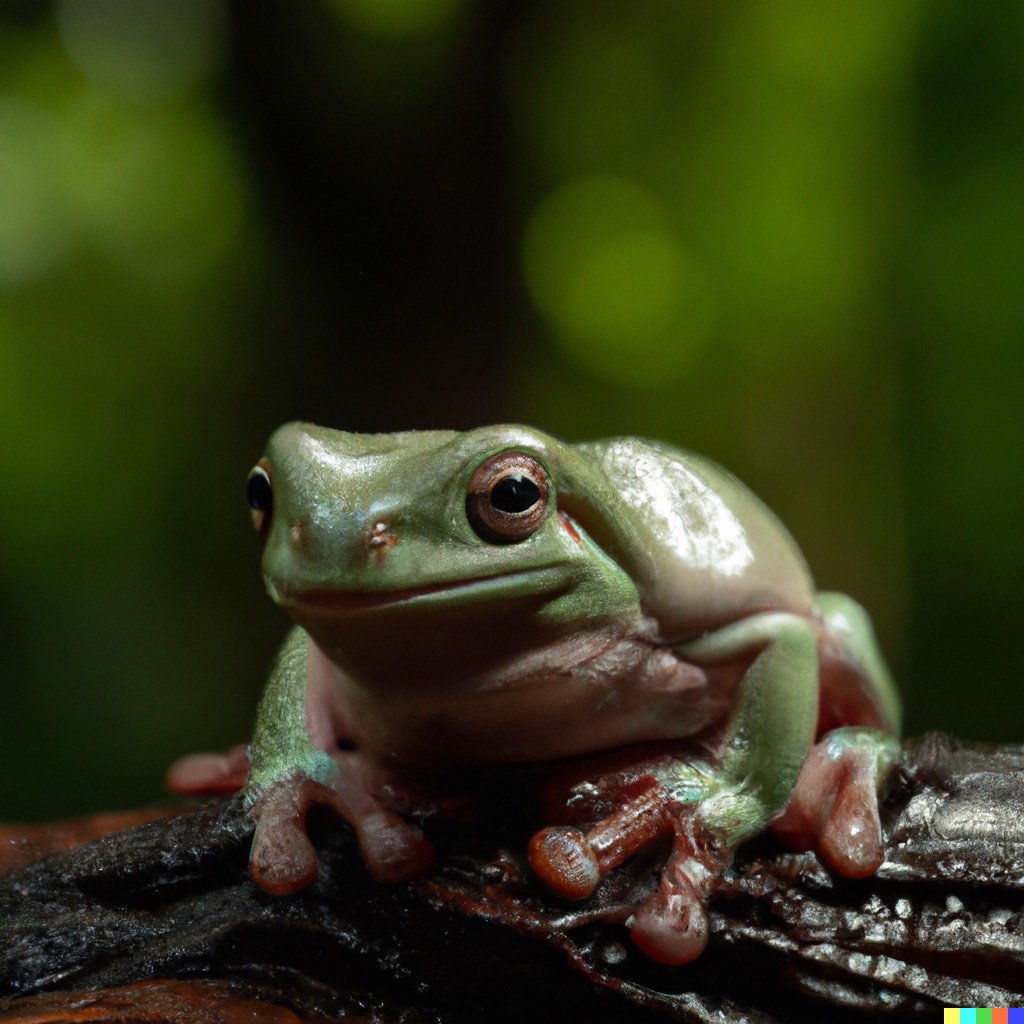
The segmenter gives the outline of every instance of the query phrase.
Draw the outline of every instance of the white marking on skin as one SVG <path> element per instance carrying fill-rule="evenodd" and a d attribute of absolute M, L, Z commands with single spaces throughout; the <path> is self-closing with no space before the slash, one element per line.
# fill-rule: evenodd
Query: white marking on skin
<path fill-rule="evenodd" d="M 613 447 L 608 453 L 613 479 L 617 480 L 626 503 L 660 524 L 660 529 L 669 544 L 684 557 L 689 564 L 699 569 L 713 569 L 722 575 L 739 576 L 752 564 L 754 557 L 742 525 L 718 493 L 680 463 L 670 462 L 633 449 L 628 452 L 628 463 L 620 473 L 615 466 L 619 452 Z M 680 495 L 686 494 L 687 502 L 680 502 Z"/>

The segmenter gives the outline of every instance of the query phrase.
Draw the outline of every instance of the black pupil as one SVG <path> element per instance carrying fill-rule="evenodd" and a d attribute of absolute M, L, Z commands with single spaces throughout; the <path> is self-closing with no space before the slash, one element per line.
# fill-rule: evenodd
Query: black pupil
<path fill-rule="evenodd" d="M 270 512 L 272 505 L 272 489 L 269 481 L 263 473 L 256 472 L 251 475 L 247 484 L 247 498 L 249 506 L 255 511 Z"/>
<path fill-rule="evenodd" d="M 499 511 L 512 514 L 526 511 L 538 502 L 541 496 L 540 488 L 536 482 L 528 477 L 517 474 L 507 476 L 499 480 L 493 487 L 491 491 L 491 504 Z"/>

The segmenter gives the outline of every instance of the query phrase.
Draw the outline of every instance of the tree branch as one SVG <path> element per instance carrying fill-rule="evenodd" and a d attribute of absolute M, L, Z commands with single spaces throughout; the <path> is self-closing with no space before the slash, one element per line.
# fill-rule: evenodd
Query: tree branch
<path fill-rule="evenodd" d="M 595 1021 L 817 1021 L 827 1007 L 830 1019 L 856 1021 L 934 1014 L 937 1006 L 1010 1006 L 1024 997 L 1024 749 L 963 746 L 946 736 L 934 735 L 906 743 L 906 761 L 891 780 L 883 810 L 887 859 L 875 877 L 860 881 L 835 879 L 810 854 L 783 853 L 766 837 L 743 849 L 711 911 L 712 934 L 706 954 L 686 968 L 655 966 L 632 946 L 623 923 L 657 878 L 658 851 L 638 857 L 606 878 L 593 898 L 580 905 L 561 905 L 541 892 L 524 867 L 525 836 L 506 822 L 429 822 L 440 854 L 430 877 L 395 887 L 378 886 L 367 877 L 349 829 L 325 817 L 314 824 L 322 867 L 315 886 L 293 898 L 272 898 L 249 882 L 246 865 L 251 824 L 237 801 L 189 810 L 74 846 L 111 822 L 6 830 L 4 859 L 10 872 L 0 883 L 0 1019 L 25 1022 L 61 1020 L 120 1021 L 311 1021 L 364 1018 L 378 1022 L 546 1020 L 569 1013 Z"/>

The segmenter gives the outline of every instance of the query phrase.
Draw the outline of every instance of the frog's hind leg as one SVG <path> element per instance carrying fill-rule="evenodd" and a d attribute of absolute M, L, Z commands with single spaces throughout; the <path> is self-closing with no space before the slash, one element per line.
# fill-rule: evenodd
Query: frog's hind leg
<path fill-rule="evenodd" d="M 817 741 L 808 754 L 785 810 L 772 823 L 773 832 L 783 841 L 796 849 L 815 849 L 830 868 L 846 877 L 867 877 L 875 871 L 883 860 L 883 840 L 878 808 L 878 789 L 888 771 L 900 758 L 900 746 L 894 734 L 898 729 L 900 712 L 895 688 L 864 610 L 844 594 L 820 594 L 815 605 L 819 624 L 819 649 L 821 688 Z"/>
<path fill-rule="evenodd" d="M 816 595 L 815 616 L 818 626 L 820 700 L 817 732 L 819 736 L 835 728 L 850 726 L 865 726 L 898 734 L 900 726 L 900 703 L 896 688 L 879 647 L 868 615 L 858 603 L 844 594 L 827 592 Z"/>

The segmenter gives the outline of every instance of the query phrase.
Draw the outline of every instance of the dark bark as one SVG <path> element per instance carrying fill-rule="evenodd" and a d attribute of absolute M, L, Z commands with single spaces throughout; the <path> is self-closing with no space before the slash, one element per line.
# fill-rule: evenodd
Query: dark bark
<path fill-rule="evenodd" d="M 540 891 L 524 868 L 520 830 L 501 822 L 429 823 L 441 854 L 429 878 L 385 888 L 367 879 L 348 829 L 325 819 L 314 824 L 323 867 L 315 886 L 293 898 L 273 898 L 252 885 L 245 870 L 251 824 L 236 802 L 205 807 L 108 835 L 17 868 L 0 883 L 0 1020 L 188 1021 L 370 1019 L 382 1023 L 556 1020 L 566 1014 L 593 1021 L 764 1021 L 865 1020 L 935 1014 L 938 1007 L 1024 1004 L 1024 749 L 964 747 L 944 735 L 907 742 L 907 761 L 892 780 L 884 806 L 887 858 L 877 876 L 861 881 L 835 879 L 810 854 L 783 853 L 767 838 L 744 849 L 712 909 L 712 935 L 707 952 L 691 966 L 655 966 L 632 947 L 622 920 L 652 884 L 658 862 L 653 852 L 612 873 L 592 899 L 581 905 L 559 905 Z M 57 832 L 28 834 L 20 846 L 7 842 L 9 864 L 82 839 Z"/>

